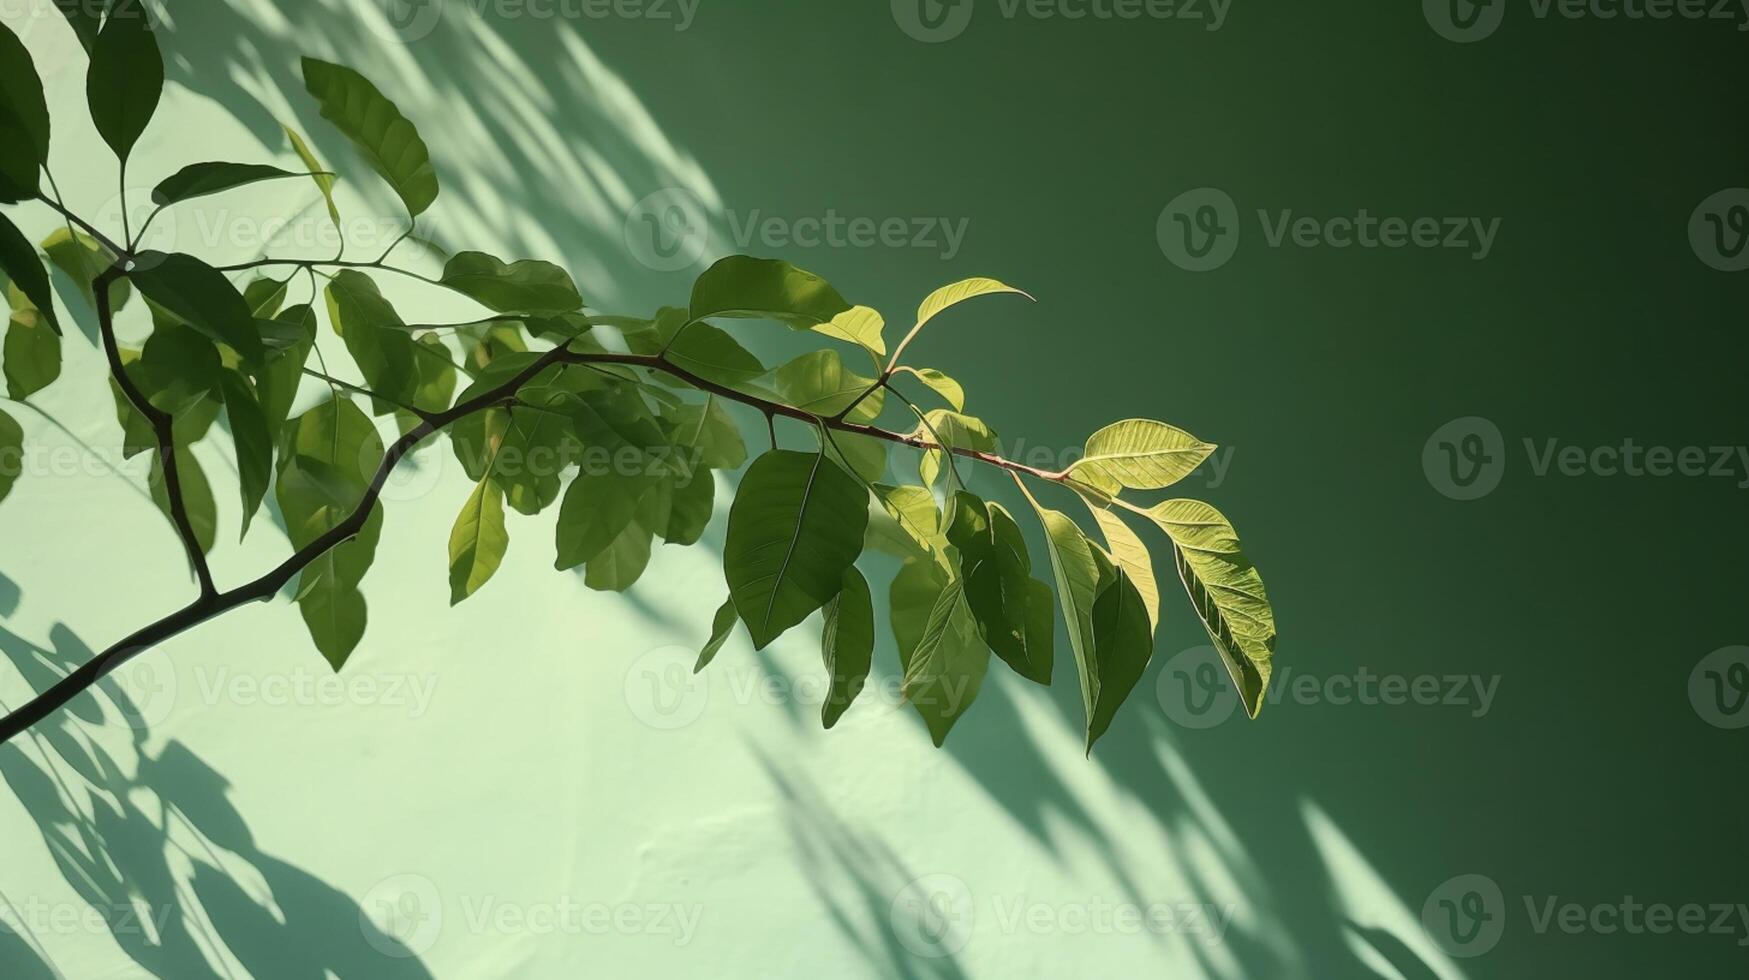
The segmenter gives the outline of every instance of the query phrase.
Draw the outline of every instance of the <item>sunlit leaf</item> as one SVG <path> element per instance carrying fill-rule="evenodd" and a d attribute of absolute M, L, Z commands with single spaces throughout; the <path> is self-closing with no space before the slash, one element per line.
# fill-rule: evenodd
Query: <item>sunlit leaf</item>
<path fill-rule="evenodd" d="M 929 295 L 919 307 L 916 329 L 920 329 L 938 315 L 948 309 L 965 301 L 982 296 L 1000 293 L 1016 294 L 1032 300 L 1029 294 L 990 278 L 971 278 L 940 288 Z"/>
<path fill-rule="evenodd" d="M 13 203 L 36 198 L 40 188 L 40 171 L 48 158 L 50 123 L 42 85 L 29 52 L 8 25 L 0 24 L 0 145 L 7 149 L 0 153 L 0 203 Z"/>
<path fill-rule="evenodd" d="M 90 50 L 90 65 L 87 77 L 87 97 L 93 122 L 101 136 L 124 164 L 154 114 L 161 98 L 164 78 L 163 64 L 152 19 L 141 0 L 116 0 Z"/>
<path fill-rule="evenodd" d="M 60 376 L 62 363 L 61 338 L 48 326 L 45 318 L 22 295 L 9 287 L 14 308 L 5 332 L 2 366 L 10 398 L 22 400 L 50 385 Z"/>
<path fill-rule="evenodd" d="M 921 438 L 941 443 L 953 449 L 987 452 L 995 451 L 997 437 L 987 424 L 980 419 L 960 413 L 938 409 L 925 413 L 926 423 L 921 423 L 913 434 Z M 942 452 L 928 449 L 921 457 L 919 471 L 925 485 L 932 486 L 945 467 Z"/>
<path fill-rule="evenodd" d="M 1073 479 L 1096 489 L 1108 496 L 1116 496 L 1121 489 L 1152 490 L 1168 487 L 1193 472 L 1216 448 L 1173 426 L 1152 420 L 1130 419 L 1109 425 L 1089 438 L 1084 456 L 1069 467 L 1068 472 Z"/>
<path fill-rule="evenodd" d="M 883 334 L 885 321 L 878 312 L 868 307 L 858 306 L 838 314 L 829 321 L 812 327 L 816 332 L 838 339 L 849 341 L 863 347 L 875 358 L 885 356 L 886 348 Z"/>
<path fill-rule="evenodd" d="M 822 655 L 829 680 L 827 695 L 822 706 L 822 724 L 830 730 L 862 690 L 870 668 L 875 639 L 872 600 L 867 580 L 853 565 L 845 570 L 841 590 L 824 608 Z"/>
<path fill-rule="evenodd" d="M 89 306 L 95 307 L 93 283 L 98 276 L 113 265 L 115 257 L 97 241 L 83 232 L 73 232 L 63 226 L 48 235 L 42 242 L 42 248 L 53 264 L 75 284 Z M 132 294 L 131 284 L 126 277 L 116 277 L 109 288 L 110 309 L 112 313 L 119 313 L 126 305 Z"/>
<path fill-rule="evenodd" d="M 738 255 L 722 259 L 705 271 L 695 282 L 690 303 L 690 318 L 696 321 L 711 317 L 751 318 L 769 319 L 784 323 L 795 329 L 808 330 L 830 322 L 852 308 L 836 290 L 818 276 L 781 261 Z"/>
<path fill-rule="evenodd" d="M 823 455 L 774 450 L 756 459 L 743 478 L 730 513 L 724 553 L 725 574 L 741 618 L 748 625 L 756 649 L 761 649 L 830 600 L 841 588 L 843 574 L 861 552 L 868 517 L 865 491 L 860 483 Z"/>
<path fill-rule="evenodd" d="M 457 604 L 475 593 L 498 571 L 508 546 L 508 534 L 505 520 L 503 492 L 493 480 L 480 481 L 465 503 L 452 529 L 449 546 L 451 605 Z"/>
<path fill-rule="evenodd" d="M 1106 541 L 1109 553 L 1118 566 L 1127 574 L 1143 603 L 1151 627 L 1158 626 L 1160 597 L 1151 555 L 1138 534 L 1115 513 L 1095 500 L 1084 498 Z"/>
<path fill-rule="evenodd" d="M 309 174 L 323 196 L 330 219 L 338 226 L 340 219 L 333 192 L 337 179 L 333 173 L 327 171 L 313 152 L 302 135 L 289 126 L 282 125 L 294 151 L 305 165 Z"/>
<path fill-rule="evenodd" d="M 1251 717 L 1257 717 L 1270 681 L 1276 637 L 1273 613 L 1260 575 L 1244 554 L 1231 523 L 1213 507 L 1199 501 L 1183 499 L 1164 501 L 1149 510 L 1149 515 L 1172 540 L 1179 574 L 1196 610 L 1235 683 Z"/>
<path fill-rule="evenodd" d="M 522 260 L 507 264 L 490 255 L 475 250 L 456 253 L 445 265 L 441 279 L 442 284 L 467 296 L 496 312 L 567 312 L 580 309 L 584 303 L 570 275 L 560 267 L 544 261 Z"/>
<path fill-rule="evenodd" d="M 879 417 L 884 401 L 885 389 L 869 390 L 875 381 L 846 369 L 837 350 L 821 349 L 804 354 L 779 368 L 774 375 L 776 391 L 786 403 L 817 416 L 836 417 L 854 404 L 854 408 L 847 417 L 852 421 L 867 422 Z"/>
<path fill-rule="evenodd" d="M 242 507 L 242 536 L 246 536 L 249 526 L 267 491 L 273 467 L 273 439 L 266 416 L 253 389 L 246 378 L 234 371 L 224 371 L 221 377 L 220 388 L 235 448 Z"/>
<path fill-rule="evenodd" d="M 438 195 L 438 182 L 427 148 L 412 123 L 368 79 L 352 69 L 307 57 L 301 59 L 306 88 L 318 101 L 320 112 L 356 145 L 369 164 L 390 184 L 414 218 L 424 212 Z"/>
<path fill-rule="evenodd" d="M 1028 497 L 1044 526 L 1047 546 L 1056 583 L 1057 597 L 1063 611 L 1082 689 L 1084 706 L 1091 733 L 1099 687 L 1099 664 L 1094 626 L 1094 607 L 1102 587 L 1101 555 L 1074 521 L 1057 511 L 1044 507 L 1028 493 Z"/>
<path fill-rule="evenodd" d="M 941 747 L 954 724 L 969 707 L 978 692 L 988 668 L 989 654 L 964 595 L 963 581 L 953 580 L 937 595 L 916 644 L 904 658 L 903 694 L 924 719 L 935 745 Z"/>
<path fill-rule="evenodd" d="M 965 407 L 965 392 L 960 383 L 938 370 L 930 368 L 917 369 L 905 368 L 904 370 L 913 375 L 947 402 L 955 412 L 963 412 Z"/>

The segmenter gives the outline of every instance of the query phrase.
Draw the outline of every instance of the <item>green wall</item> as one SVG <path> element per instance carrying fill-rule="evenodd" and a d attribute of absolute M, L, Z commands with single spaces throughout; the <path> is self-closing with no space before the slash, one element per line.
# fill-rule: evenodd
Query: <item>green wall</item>
<path fill-rule="evenodd" d="M 1072 670 L 1048 693 L 1001 677 L 938 751 L 894 694 L 892 649 L 877 652 L 878 682 L 831 734 L 818 731 L 818 642 L 805 628 L 758 656 L 738 637 L 700 680 L 684 672 L 721 596 L 721 517 L 700 549 L 666 549 L 628 597 L 601 596 L 551 568 L 551 519 L 515 520 L 505 571 L 463 607 L 446 609 L 444 542 L 467 481 L 441 450 L 393 488 L 364 646 L 335 682 L 283 600 L 179 638 L 0 756 L 0 925 L 5 977 L 1107 976 L 1312 977 L 1739 976 L 1749 938 L 1738 765 L 1749 711 L 1730 697 L 1749 653 L 1742 595 L 1749 469 L 1741 335 L 1748 277 L 1711 244 L 1701 202 L 1749 182 L 1744 9 L 1728 21 L 1637 18 L 1495 0 L 1465 44 L 1443 4 L 1222 4 L 1222 20 L 1036 17 L 1037 9 L 1214 11 L 1214 6 L 966 1 L 942 11 L 950 39 L 927 43 L 909 1 L 625 4 L 452 1 L 396 28 L 365 0 L 168 2 L 168 95 L 131 168 L 139 189 L 194 159 L 292 160 L 277 123 L 294 120 L 343 174 L 347 214 L 392 213 L 387 196 L 309 108 L 296 72 L 299 52 L 342 60 L 374 78 L 424 130 L 444 183 L 432 233 L 447 243 L 563 261 L 597 307 L 638 313 L 677 299 L 709 258 L 739 250 L 791 259 L 898 323 L 930 288 L 971 275 L 996 275 L 1040 299 L 967 306 L 928 331 L 915 355 L 958 376 L 1011 452 L 1061 458 L 1107 420 L 1162 417 L 1225 447 L 1185 488 L 1231 516 L 1268 583 L 1279 621 L 1277 701 L 1249 725 L 1197 684 L 1205 639 L 1182 597 L 1168 597 L 1154 663 L 1107 737 L 1084 759 Z M 88 315 L 68 341 L 66 377 L 21 408 L 37 467 L 0 509 L 0 648 L 6 705 L 188 595 L 183 561 L 120 446 Z M 59 184 L 89 214 L 112 203 L 116 175 L 83 109 L 83 54 L 45 1 L 0 7 L 49 84 Z M 254 217 L 284 217 L 293 238 L 321 227 L 313 194 L 244 193 L 180 214 L 162 244 L 225 260 L 258 254 Z M 1357 218 L 1455 218 L 1490 229 L 1487 248 L 1301 246 L 1282 218 Z M 1724 446 L 1728 475 L 1628 475 L 1596 448 Z M 928 223 L 931 241 L 836 247 L 808 235 L 827 216 Z M 1225 264 L 1191 272 L 1177 215 L 1228 202 Z M 231 581 L 276 562 L 285 540 L 266 524 L 216 558 Z M 439 298 L 385 282 L 408 317 L 453 318 Z M 645 218 L 692 211 L 691 237 L 653 242 Z M 224 440 L 200 451 L 228 503 Z M 36 238 L 55 226 L 39 208 L 17 213 Z M 1006 500 L 1005 482 L 982 473 L 973 486 Z M 870 558 L 878 604 L 891 566 Z M 738 232 L 771 217 L 781 235 Z"/>

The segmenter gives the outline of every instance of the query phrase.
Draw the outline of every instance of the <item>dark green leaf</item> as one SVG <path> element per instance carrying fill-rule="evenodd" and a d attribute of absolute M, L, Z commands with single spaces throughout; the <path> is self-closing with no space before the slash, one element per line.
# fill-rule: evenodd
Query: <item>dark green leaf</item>
<path fill-rule="evenodd" d="M 1152 654 L 1152 625 L 1142 598 L 1126 571 L 1119 568 L 1095 602 L 1092 620 L 1099 667 L 1094 709 L 1087 733 L 1087 746 L 1089 753 L 1095 741 L 1107 731 L 1116 712 L 1143 675 Z"/>
<path fill-rule="evenodd" d="M 48 158 L 50 123 L 41 81 L 29 52 L 9 27 L 0 23 L 0 145 L 6 148 L 0 155 L 0 203 L 14 203 L 36 198 L 40 187 L 40 172 Z"/>
<path fill-rule="evenodd" d="M 241 356 L 246 364 L 258 366 L 264 363 L 265 351 L 255 325 L 255 318 L 247 302 L 224 275 L 200 260 L 186 254 L 149 252 L 141 254 L 137 267 L 128 274 L 134 284 L 145 297 L 212 340 L 227 344 Z"/>
<path fill-rule="evenodd" d="M 725 574 L 742 620 L 748 624 L 756 649 L 761 649 L 830 600 L 841 588 L 843 574 L 861 552 L 868 516 L 866 491 L 854 478 L 821 455 L 776 450 L 758 458 L 744 476 L 730 513 L 724 555 Z"/>
<path fill-rule="evenodd" d="M 494 481 L 487 479 L 478 483 L 462 509 L 452 530 L 449 545 L 451 601 L 452 606 L 472 595 L 494 575 L 500 566 L 508 545 L 508 534 L 505 520 L 503 492 Z"/>
<path fill-rule="evenodd" d="M 317 99 L 322 116 L 331 122 L 358 147 L 370 165 L 390 184 L 414 218 L 424 212 L 438 195 L 438 182 L 426 146 L 411 122 L 367 78 L 349 68 L 306 57 L 301 62 L 307 90 Z"/>
<path fill-rule="evenodd" d="M 667 413 L 667 417 L 675 424 L 674 443 L 678 450 L 697 452 L 700 466 L 712 469 L 734 470 L 746 464 L 747 450 L 737 425 L 714 395 L 703 404 L 678 406 Z"/>
<path fill-rule="evenodd" d="M 726 600 L 714 615 L 711 636 L 702 649 L 693 673 L 701 671 L 712 661 L 729 638 L 740 619 L 732 597 Z"/>
<path fill-rule="evenodd" d="M 275 321 L 297 332 L 297 343 L 270 353 L 267 368 L 262 374 L 258 387 L 259 400 L 269 432 L 279 432 L 288 418 L 303 377 L 302 370 L 316 341 L 317 321 L 314 309 L 305 303 L 280 312 Z"/>
<path fill-rule="evenodd" d="M 36 250 L 18 228 L 5 215 L 0 215 L 0 269 L 43 315 L 54 332 L 58 334 L 60 330 L 54 311 L 53 296 L 46 271 Z"/>
<path fill-rule="evenodd" d="M 1104 582 L 1103 557 L 1075 522 L 1060 512 L 1043 507 L 1028 492 L 1028 498 L 1037 512 L 1046 532 L 1047 548 L 1055 575 L 1057 596 L 1063 611 L 1081 684 L 1090 737 L 1099 687 L 1099 664 L 1094 626 L 1094 608 Z"/>
<path fill-rule="evenodd" d="M 690 479 L 676 478 L 669 517 L 661 536 L 667 543 L 689 546 L 701 540 L 713 514 L 715 494 L 715 484 L 708 470 L 700 469 Z"/>
<path fill-rule="evenodd" d="M 522 260 L 507 265 L 497 258 L 481 252 L 467 251 L 458 253 L 446 263 L 441 280 L 444 285 L 469 297 L 497 312 L 568 312 L 580 309 L 584 304 L 570 275 L 556 265 L 539 260 Z"/>
<path fill-rule="evenodd" d="M 176 466 L 182 501 L 186 510 L 197 541 L 203 553 L 211 553 L 216 541 L 217 507 L 209 481 L 190 450 L 179 444 L 175 449 Z M 164 515 L 173 521 L 170 500 L 160 454 L 155 452 L 151 457 L 149 481 L 152 498 Z"/>
<path fill-rule="evenodd" d="M 160 182 L 151 194 L 154 203 L 163 206 L 267 180 L 280 179 L 302 175 L 268 165 L 219 162 L 204 162 L 190 165 Z"/>
<path fill-rule="evenodd" d="M 519 400 L 528 406 L 509 409 L 504 435 L 497 451 L 497 462 L 492 466 L 493 478 L 505 491 L 513 508 L 523 515 L 536 515 L 558 499 L 561 487 L 561 473 L 574 460 L 575 444 L 566 407 L 575 394 L 549 386 L 531 386 L 523 389 Z"/>
<path fill-rule="evenodd" d="M 224 371 L 220 384 L 235 448 L 243 510 L 241 535 L 245 536 L 255 513 L 266 494 L 273 467 L 273 439 L 266 416 L 255 392 L 246 378 L 234 371 Z"/>
<path fill-rule="evenodd" d="M 950 539 L 960 550 L 968 604 L 976 618 L 980 633 L 991 649 L 1023 677 L 1048 686 L 1051 678 L 1054 636 L 1054 615 L 1049 587 L 1031 577 L 1031 566 L 1022 532 L 1006 509 L 995 503 L 984 504 L 967 492 L 956 494 L 956 507 L 970 512 L 954 520 L 947 531 Z"/>
<path fill-rule="evenodd" d="M 157 109 L 162 93 L 164 76 L 162 60 L 151 15 L 141 0 L 117 0 L 92 46 L 87 81 L 87 97 L 94 124 L 104 140 L 124 164 Z"/>
<path fill-rule="evenodd" d="M 356 270 L 340 271 L 325 290 L 332 325 L 342 338 L 370 389 L 383 398 L 373 409 L 378 414 L 388 414 L 398 404 L 404 405 L 413 402 L 421 381 L 413 337 L 405 331 L 403 321 L 369 276 Z"/>
<path fill-rule="evenodd" d="M 258 277 L 248 282 L 243 291 L 244 299 L 257 319 L 276 317 L 286 297 L 289 280 L 283 281 L 265 277 Z"/>
<path fill-rule="evenodd" d="M 24 437 L 22 429 L 15 419 L 4 411 L 0 411 L 0 502 L 7 498 L 23 471 Z"/>
<path fill-rule="evenodd" d="M 611 466 L 597 469 L 586 464 L 567 490 L 556 524 L 557 569 L 564 570 L 592 561 L 613 545 L 633 522 L 646 496 L 655 492 L 660 477 L 646 472 L 626 472 Z"/>
<path fill-rule="evenodd" d="M 597 591 L 622 592 L 635 583 L 646 569 L 651 556 L 652 535 L 640 520 L 634 520 L 621 532 L 607 548 L 589 561 L 585 574 L 585 586 Z"/>
<path fill-rule="evenodd" d="M 667 350 L 667 359 L 677 366 L 707 380 L 733 386 L 756 379 L 767 372 L 758 359 L 727 333 L 709 324 L 695 322 L 677 335 Z"/>
<path fill-rule="evenodd" d="M 845 571 L 841 591 L 825 606 L 822 640 L 822 654 L 829 681 L 828 694 L 822 706 L 822 724 L 830 730 L 862 690 L 870 667 L 875 638 L 871 595 L 866 579 L 853 565 Z"/>
<path fill-rule="evenodd" d="M 743 256 L 730 256 L 719 261 L 699 277 L 694 286 L 690 304 L 690 317 L 694 320 L 716 317 L 771 319 L 805 331 L 828 323 L 852 307 L 831 286 L 817 276 L 784 262 Z"/>

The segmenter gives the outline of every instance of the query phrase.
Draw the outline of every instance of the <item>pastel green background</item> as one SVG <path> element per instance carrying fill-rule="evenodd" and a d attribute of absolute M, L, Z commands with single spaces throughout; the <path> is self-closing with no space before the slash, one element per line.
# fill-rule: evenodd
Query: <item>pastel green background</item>
<path fill-rule="evenodd" d="M 327 673 L 286 601 L 234 614 L 137 661 L 120 686 L 150 726 L 136 732 L 107 697 L 88 699 L 0 753 L 0 923 L 32 922 L 29 939 L 0 929 L 0 975 L 91 977 L 1333 977 L 1739 976 L 1749 921 L 1725 936 L 1538 932 L 1525 903 L 1746 903 L 1741 766 L 1746 730 L 1711 724 L 1689 695 L 1701 659 L 1749 640 L 1744 603 L 1745 478 L 1535 476 L 1523 444 L 1745 446 L 1743 275 L 1698 262 L 1686 229 L 1699 201 L 1749 181 L 1745 35 L 1734 23 L 1546 18 L 1514 3 L 1494 37 L 1458 45 L 1432 31 L 1417 4 L 1233 4 L 1218 32 L 1190 22 L 1008 19 L 983 0 L 963 36 L 929 45 L 901 32 L 889 4 L 703 0 L 687 30 L 651 17 L 536 16 L 551 7 L 450 2 L 430 35 L 401 45 L 374 3 L 333 0 L 168 3 L 167 96 L 130 169 L 137 192 L 193 160 L 292 161 L 276 122 L 295 121 L 342 174 L 347 214 L 392 214 L 388 195 L 313 112 L 295 72 L 299 52 L 359 67 L 423 127 L 444 185 L 433 218 L 444 242 L 565 263 L 596 307 L 633 313 L 680 300 L 701 265 L 660 273 L 633 260 L 638 201 L 677 188 L 716 215 L 706 257 L 747 249 L 800 263 L 901 327 L 924 292 L 967 275 L 992 275 L 1032 291 L 1038 305 L 992 298 L 932 327 L 915 355 L 958 376 L 1009 449 L 1068 452 L 1099 424 L 1136 415 L 1164 418 L 1232 450 L 1185 484 L 1231 516 L 1268 582 L 1280 625 L 1279 669 L 1295 678 L 1477 676 L 1497 684 L 1491 705 L 1363 705 L 1284 697 L 1253 724 L 1179 725 L 1170 660 L 1206 642 L 1181 596 L 1169 596 L 1153 666 L 1089 760 L 1066 647 L 1050 692 L 1001 676 L 939 750 L 891 693 L 896 657 L 883 645 L 871 689 L 833 733 L 818 731 L 818 631 L 802 627 L 760 656 L 738 637 L 699 681 L 681 675 L 721 598 L 721 516 L 700 548 L 664 550 L 628 597 L 598 595 L 551 567 L 551 519 L 514 519 L 506 568 L 479 596 L 448 610 L 444 542 L 467 485 L 444 449 L 394 485 L 379 558 L 366 583 L 372 625 L 337 698 L 282 695 Z M 5 704 L 188 595 L 184 564 L 135 463 L 108 474 L 120 435 L 83 313 L 61 381 L 15 413 L 46 466 L 0 507 Z M 56 178 L 83 214 L 112 206 L 116 174 L 83 109 L 84 56 L 45 2 L 2 7 L 50 88 Z M 1267 247 L 1255 211 L 1349 215 L 1499 217 L 1493 252 Z M 821 216 L 964 219 L 963 249 L 738 245 L 728 215 Z M 313 192 L 245 192 L 180 213 L 170 244 L 219 260 L 252 257 L 249 215 L 314 227 Z M 1162 207 L 1200 186 L 1234 198 L 1244 230 L 1232 261 L 1201 275 L 1173 267 L 1155 239 Z M 1499 489 L 1476 501 L 1449 500 L 1422 469 L 1435 430 L 1472 415 L 1499 427 L 1507 463 Z M 1499 942 L 1475 957 L 1447 956 L 1423 927 L 1423 907 L 1466 874 L 1498 885 Z M 1225 932 L 1118 932 L 1098 916 L 1116 906 L 1218 910 Z M 215 559 L 221 580 L 238 581 L 286 553 L 266 522 Z M 383 280 L 410 318 L 453 319 L 443 299 Z M 166 928 L 84 921 L 86 905 L 142 907 Z M 16 212 L 36 239 L 55 226 L 39 207 Z M 229 472 L 223 441 L 200 452 L 211 473 Z M 868 561 L 881 607 L 890 564 Z M 911 928 L 936 910 L 940 937 Z"/>

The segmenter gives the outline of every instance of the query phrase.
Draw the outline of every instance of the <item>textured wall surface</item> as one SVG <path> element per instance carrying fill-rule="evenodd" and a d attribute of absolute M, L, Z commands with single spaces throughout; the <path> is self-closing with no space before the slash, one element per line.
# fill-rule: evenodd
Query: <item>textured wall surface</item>
<path fill-rule="evenodd" d="M 600 595 L 552 567 L 552 518 L 515 519 L 506 567 L 479 596 L 448 610 L 444 542 L 469 485 L 445 447 L 424 453 L 391 487 L 364 645 L 336 679 L 284 600 L 226 617 L 137 660 L 114 684 L 0 752 L 0 975 L 11 977 L 1309 977 L 1741 976 L 1749 934 L 1740 771 L 1749 634 L 1742 598 L 1749 464 L 1742 329 L 1748 279 L 1698 211 L 1749 207 L 1745 16 L 1650 19 L 1531 4 L 1120 3 L 472 0 L 384 8 L 366 0 L 168 2 L 166 101 L 129 167 L 134 201 L 185 162 L 227 159 L 296 165 L 278 123 L 294 122 L 337 170 L 360 253 L 393 237 L 391 198 L 311 107 L 296 73 L 299 52 L 357 66 L 422 126 L 444 186 L 430 231 L 445 243 L 562 262 L 595 307 L 637 314 L 679 300 L 710 258 L 741 251 L 790 259 L 898 322 L 938 284 L 995 275 L 1040 298 L 957 310 L 914 349 L 963 381 L 1011 455 L 1060 459 L 1107 420 L 1162 417 L 1224 447 L 1185 487 L 1231 516 L 1268 582 L 1282 632 L 1272 704 L 1251 724 L 1202 679 L 1206 640 L 1181 596 L 1168 596 L 1153 665 L 1090 760 L 1065 643 L 1052 691 L 996 679 L 940 751 L 896 693 L 896 655 L 883 641 L 869 689 L 834 732 L 820 732 L 818 629 L 799 628 L 761 655 L 738 636 L 701 678 L 688 670 L 721 595 L 723 510 L 698 549 L 665 548 L 629 596 Z M 142 461 L 125 462 L 91 318 L 71 302 L 64 378 L 22 408 L 29 471 L 0 513 L 0 702 L 10 705 L 191 593 L 175 538 L 146 495 Z M 115 220 L 117 176 L 84 108 L 84 54 L 45 0 L 0 5 L 33 54 L 55 114 L 54 174 L 73 206 Z M 320 199 L 302 183 L 243 191 L 165 215 L 152 242 L 222 261 L 320 247 Z M 235 508 L 222 513 L 216 573 L 237 582 L 286 554 L 284 533 L 265 519 L 238 545 Z M 1707 449 L 1707 474 L 1630 475 L 1626 445 Z M 408 319 L 453 319 L 442 295 L 382 280 Z M 228 504 L 235 470 L 222 437 L 197 452 Z M 1439 236 L 1395 244 L 1389 220 L 1438 219 Z M 47 209 L 17 209 L 36 240 L 56 227 Z M 866 560 L 883 617 L 888 562 Z M 870 243 L 854 219 L 907 229 Z M 986 473 L 973 486 L 1005 500 L 1013 490 Z"/>

